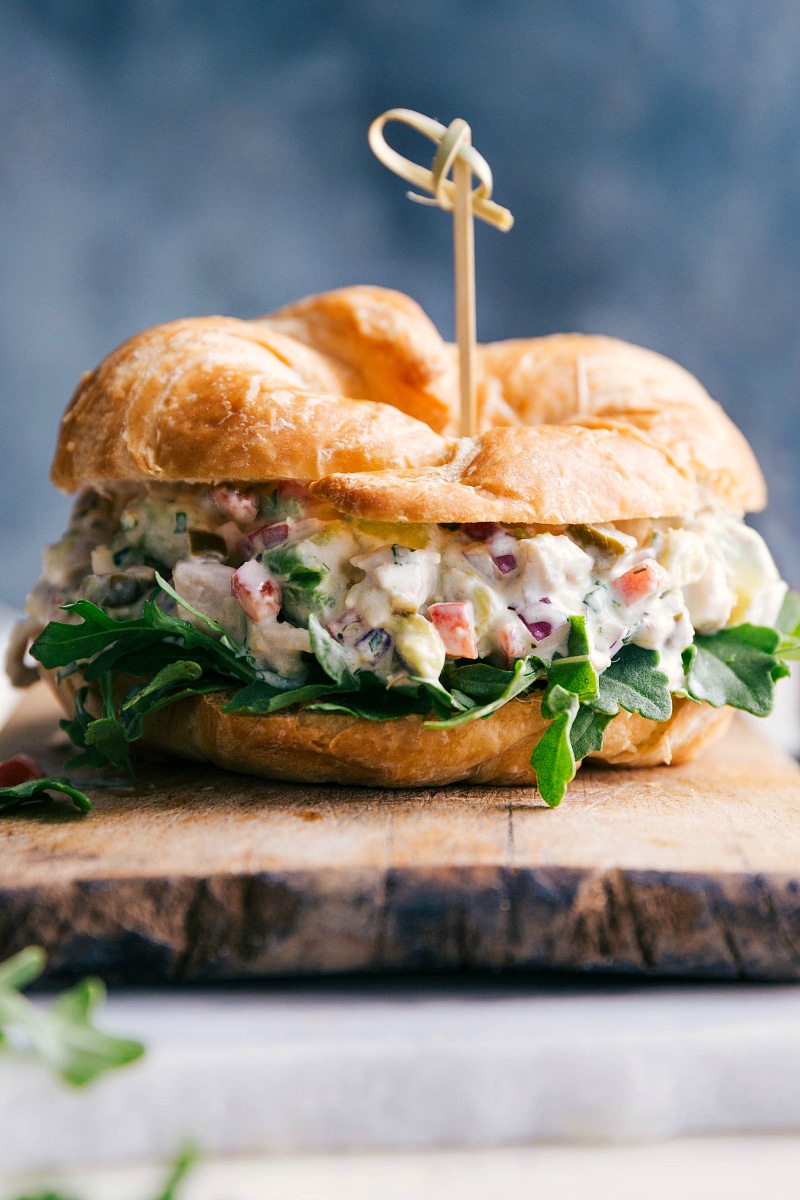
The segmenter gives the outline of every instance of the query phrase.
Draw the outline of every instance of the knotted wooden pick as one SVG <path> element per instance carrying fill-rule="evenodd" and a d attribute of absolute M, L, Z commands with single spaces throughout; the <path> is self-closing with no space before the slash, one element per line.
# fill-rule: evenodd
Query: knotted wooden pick
<path fill-rule="evenodd" d="M 476 216 L 504 232 L 511 228 L 514 220 L 511 212 L 491 200 L 493 177 L 488 163 L 472 145 L 470 126 L 463 119 L 456 119 L 447 127 L 415 111 L 398 108 L 387 111 L 373 121 L 369 129 L 369 144 L 376 157 L 394 173 L 431 193 L 430 198 L 409 191 L 408 198 L 420 203 L 438 206 L 454 215 L 455 302 L 456 330 L 459 353 L 459 370 L 462 436 L 474 436 L 477 432 L 477 415 L 475 365 L 476 321 L 474 249 L 474 220 Z M 384 128 L 389 121 L 398 121 L 410 126 L 438 145 L 430 170 L 404 157 L 388 145 L 384 136 Z M 472 174 L 478 177 L 478 186 L 472 190 Z"/>

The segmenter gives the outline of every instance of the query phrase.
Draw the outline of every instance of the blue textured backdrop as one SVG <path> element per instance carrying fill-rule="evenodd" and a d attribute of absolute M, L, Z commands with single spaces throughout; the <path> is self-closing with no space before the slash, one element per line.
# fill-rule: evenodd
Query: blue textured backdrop
<path fill-rule="evenodd" d="M 573 329 L 608 332 L 663 350 L 693 369 L 751 437 L 771 481 L 772 507 L 761 521 L 788 576 L 800 584 L 797 455 L 800 448 L 800 140 L 800 5 L 791 0 L 446 0 L 31 0 L 4 0 L 0 9 L 0 315 L 1 443 L 0 597 L 18 605 L 38 568 L 38 545 L 58 534 L 67 507 L 46 481 L 56 423 L 78 376 L 127 335 L 149 324 L 191 313 L 253 315 L 305 293 L 361 280 L 400 287 L 419 299 L 447 335 L 453 331 L 449 221 L 404 199 L 404 187 L 371 157 L 365 137 L 369 119 L 392 104 L 416 107 L 445 121 L 464 115 L 495 172 L 496 195 L 518 218 L 510 235 L 478 229 L 480 335 L 489 338 Z"/>

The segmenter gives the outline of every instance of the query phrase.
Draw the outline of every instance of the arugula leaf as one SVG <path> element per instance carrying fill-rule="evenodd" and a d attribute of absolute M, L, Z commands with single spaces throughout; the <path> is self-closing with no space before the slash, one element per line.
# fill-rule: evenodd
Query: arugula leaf
<path fill-rule="evenodd" d="M 179 1154 L 171 1168 L 163 1189 L 155 1200 L 176 1200 L 179 1186 L 199 1158 L 199 1152 L 193 1144 L 188 1144 Z M 58 1192 L 48 1191 L 22 1197 L 17 1197 L 16 1200 L 74 1200 Z"/>
<path fill-rule="evenodd" d="M 107 616 L 102 609 L 88 601 L 81 600 L 62 606 L 65 611 L 74 613 L 83 619 L 80 625 L 68 624 L 54 621 L 49 623 L 32 644 L 30 652 L 46 669 L 68 666 L 74 662 L 90 658 L 108 645 L 112 633 L 114 641 L 139 634 L 144 627 L 141 621 L 117 622 Z"/>
<path fill-rule="evenodd" d="M 91 802 L 84 792 L 73 786 L 63 777 L 47 777 L 30 780 L 13 786 L 0 788 L 0 811 L 6 811 L 20 806 L 42 795 L 48 796 L 53 792 L 62 793 L 70 798 L 78 810 L 85 813 L 91 810 L 92 806 Z"/>
<path fill-rule="evenodd" d="M 781 635 L 781 639 L 776 654 L 783 661 L 795 661 L 800 659 L 800 594 L 794 591 L 788 591 L 776 622 L 776 628 Z"/>
<path fill-rule="evenodd" d="M 486 718 L 509 701 L 528 689 L 544 672 L 543 665 L 536 659 L 517 660 L 511 673 L 511 678 L 502 693 L 493 700 L 460 713 L 448 719 L 429 722 L 425 722 L 425 728 L 438 729 L 449 729 L 458 727 L 472 720 Z"/>
<path fill-rule="evenodd" d="M 428 711 L 432 706 L 437 717 L 444 720 L 448 719 L 452 711 L 467 711 L 475 707 L 475 702 L 468 696 L 462 693 L 448 691 L 439 680 L 435 681 L 421 677 L 411 676 L 412 683 L 423 689 L 430 701 L 425 708 L 414 708 L 415 712 Z"/>
<path fill-rule="evenodd" d="M 219 637 L 219 643 L 235 654 L 241 651 L 241 647 L 231 638 L 220 624 L 195 607 L 181 596 L 157 571 L 154 577 L 158 586 L 180 606 L 200 620 Z M 153 603 L 152 607 L 157 611 L 153 614 L 153 621 L 159 620 L 158 613 L 164 620 L 161 629 L 177 623 L 191 630 L 193 634 L 200 634 L 198 630 L 188 622 L 183 621 L 179 618 L 168 616 Z"/>
<path fill-rule="evenodd" d="M 570 633 L 568 643 L 568 653 L 570 657 L 587 656 L 591 653 L 591 648 L 585 616 L 573 616 L 569 618 L 570 624 Z"/>
<path fill-rule="evenodd" d="M 571 726 L 569 735 L 575 761 L 580 761 L 592 752 L 601 750 L 605 728 L 613 718 L 613 714 L 596 711 L 591 705 L 581 704 L 578 709 Z"/>
<path fill-rule="evenodd" d="M 180 1152 L 172 1167 L 164 1188 L 156 1200 L 176 1200 L 177 1189 L 189 1171 L 195 1164 L 199 1157 L 198 1148 L 192 1143 L 188 1143 Z"/>
<path fill-rule="evenodd" d="M 800 593 L 793 590 L 788 590 L 775 624 L 776 630 L 785 637 L 800 640 Z"/>
<path fill-rule="evenodd" d="M 598 675 L 588 656 L 581 655 L 554 659 L 547 671 L 548 686 L 543 703 L 546 709 L 550 704 L 549 697 L 553 688 L 559 687 L 577 696 L 579 700 L 590 700 L 598 695 Z"/>
<path fill-rule="evenodd" d="M 104 764 L 98 753 L 87 748 L 85 737 L 88 726 L 94 718 L 88 712 L 85 707 L 85 700 L 89 690 L 87 686 L 77 690 L 74 701 L 74 710 L 72 719 L 60 719 L 59 724 L 60 728 L 66 733 L 73 745 L 85 752 L 67 760 L 65 765 L 69 768 L 76 766 L 86 766 L 97 769 L 101 768 Z"/>
<path fill-rule="evenodd" d="M 337 701 L 316 703 L 308 706 L 310 711 L 322 711 L 343 713 L 375 722 L 379 722 L 399 719 L 409 715 L 425 715 L 430 712 L 431 704 L 427 698 L 418 698 L 398 692 L 394 689 L 385 689 L 367 696 L 359 693 L 346 693 Z"/>
<path fill-rule="evenodd" d="M 333 606 L 335 597 L 336 577 L 332 575 L 330 569 L 313 551 L 308 543 L 302 544 L 294 543 L 273 548 L 264 552 L 263 560 L 273 574 L 279 577 L 283 609 L 292 621 L 299 624 L 305 624 L 312 613 L 318 614 L 329 611 Z"/>
<path fill-rule="evenodd" d="M 775 680 L 788 673 L 788 669 L 776 655 L 782 636 L 774 629 L 746 624 L 711 635 L 696 635 L 694 643 L 683 652 L 683 663 L 687 678 L 687 691 L 692 698 L 719 707 L 726 704 L 759 716 L 766 716 L 772 710 Z"/>
<path fill-rule="evenodd" d="M 312 651 L 318 663 L 329 677 L 340 686 L 357 689 L 357 681 L 350 669 L 345 653 L 339 644 L 321 624 L 313 612 L 307 619 Z"/>
<path fill-rule="evenodd" d="M 614 717 L 620 708 L 655 721 L 667 721 L 672 713 L 672 702 L 667 675 L 658 669 L 660 657 L 657 651 L 645 649 L 632 643 L 622 647 L 607 669 L 599 675 L 598 696 L 592 706 L 599 712 Z"/>
<path fill-rule="evenodd" d="M 230 688 L 230 680 L 211 677 L 201 681 L 204 669 L 197 663 L 187 659 L 166 665 L 147 683 L 134 685 L 128 692 L 120 707 L 120 721 L 127 741 L 131 742 L 141 737 L 145 718 L 184 697 L 205 694 Z M 181 687 L 184 682 L 192 686 Z"/>
<path fill-rule="evenodd" d="M 87 727 L 84 737 L 85 747 L 94 749 L 102 760 L 102 765 L 109 765 L 119 770 L 132 771 L 125 729 L 115 717 L 104 717 L 93 721 Z M 67 766 L 79 765 L 78 760 L 70 760 Z"/>
<path fill-rule="evenodd" d="M 536 773 L 539 792 L 549 807 L 557 807 L 563 798 L 568 784 L 574 778 L 576 771 L 576 762 L 570 736 L 572 727 L 579 709 L 579 700 L 577 694 L 555 684 L 549 691 L 548 707 L 553 717 L 534 749 L 530 761 Z"/>
<path fill-rule="evenodd" d="M 10 1030 L 21 1032 L 41 1059 L 68 1083 L 76 1087 L 84 1086 L 108 1070 L 135 1061 L 145 1052 L 141 1043 L 104 1034 L 93 1025 L 93 1015 L 105 996 L 105 987 L 99 979 L 88 978 L 58 997 L 48 1010 L 32 1004 L 19 991 L 42 973 L 46 960 L 44 951 L 35 946 L 27 948 L 0 965 L 0 1047 L 6 1046 L 5 1033 Z"/>
<path fill-rule="evenodd" d="M 97 679 L 107 670 L 138 675 L 147 674 L 155 661 L 159 665 L 186 656 L 182 651 L 191 650 L 206 668 L 212 666 L 246 682 L 255 678 L 255 671 L 247 660 L 244 650 L 226 635 L 219 640 L 197 629 L 187 621 L 166 613 L 150 598 L 144 604 L 142 617 L 132 621 L 116 621 L 91 602 L 81 600 L 62 606 L 64 610 L 82 617 L 80 625 L 50 622 L 31 646 L 31 653 L 46 669 L 67 668 L 92 660 L 83 670 L 87 683 Z M 165 590 L 175 598 L 179 595 L 167 584 Z M 212 629 L 221 629 L 216 623 L 206 619 Z M 178 597 L 178 603 L 188 605 Z"/>
<path fill-rule="evenodd" d="M 122 712 L 140 712 L 154 698 L 159 699 L 166 690 L 188 680 L 198 680 L 202 674 L 202 668 L 198 663 L 184 659 L 164 666 L 149 682 L 135 687 L 128 694 L 121 707 Z"/>
<path fill-rule="evenodd" d="M 568 644 L 568 655 L 562 658 L 554 658 L 547 670 L 547 689 L 542 703 L 543 713 L 547 716 L 550 710 L 550 696 L 553 689 L 559 687 L 576 695 L 581 701 L 596 698 L 598 691 L 598 675 L 590 660 L 590 645 L 585 618 L 581 616 L 570 617 L 570 632 Z"/>
<path fill-rule="evenodd" d="M 223 713 L 246 713 L 254 715 L 265 715 L 299 703 L 317 699 L 322 696 L 339 693 L 343 689 L 336 683 L 314 683 L 287 690 L 276 688 L 262 681 L 257 681 L 237 692 L 223 707 Z"/>
<path fill-rule="evenodd" d="M 141 619 L 119 622 L 85 599 L 63 607 L 80 618 L 80 625 L 51 622 L 36 641 L 31 650 L 47 668 L 62 666 L 67 673 L 80 668 L 87 683 L 99 682 L 103 704 L 102 716 L 96 719 L 84 708 L 88 688 L 78 690 L 73 718 L 60 724 L 81 752 L 69 760 L 67 767 L 82 766 L 98 769 L 108 766 L 132 772 L 128 746 L 142 735 L 145 717 L 185 697 L 230 689 L 231 681 L 250 684 L 257 676 L 244 650 L 225 634 L 222 627 L 193 608 L 157 574 L 159 587 L 201 618 L 215 636 L 174 615 L 164 612 L 152 597 L 145 602 Z M 114 676 L 128 675 L 141 680 L 130 688 L 117 715 L 114 700 Z"/>
<path fill-rule="evenodd" d="M 129 1063 L 141 1057 L 145 1048 L 138 1042 L 105 1034 L 93 1027 L 92 1018 L 95 1010 L 104 1000 L 106 992 L 101 979 L 87 978 L 59 997 L 47 1013 L 49 1027 L 45 1036 L 38 1040 L 33 1036 L 40 1054 L 65 1081 L 76 1087 L 84 1086 L 106 1071 Z"/>
<path fill-rule="evenodd" d="M 506 670 L 483 663 L 477 663 L 459 667 L 446 666 L 443 675 L 452 692 L 459 691 L 477 704 L 490 702 L 500 698 L 513 678 L 513 670 Z"/>

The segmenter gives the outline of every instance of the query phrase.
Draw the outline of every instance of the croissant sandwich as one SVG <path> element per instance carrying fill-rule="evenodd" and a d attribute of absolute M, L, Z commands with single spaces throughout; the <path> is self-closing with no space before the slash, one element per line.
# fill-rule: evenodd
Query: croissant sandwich
<path fill-rule="evenodd" d="M 135 741 L 190 759 L 274 779 L 397 787 L 454 783 L 537 784 L 545 801 L 556 805 L 584 757 L 633 766 L 686 761 L 722 729 L 734 707 L 764 716 L 771 708 L 774 684 L 798 648 L 797 609 L 762 539 L 742 518 L 766 503 L 763 476 L 744 437 L 689 372 L 657 354 L 610 338 L 571 334 L 480 346 L 479 436 L 458 438 L 455 354 L 415 302 L 393 291 L 355 286 L 305 300 L 256 321 L 201 317 L 160 326 L 130 339 L 81 380 L 61 425 L 51 478 L 77 497 L 67 533 L 44 553 L 44 568 L 12 648 L 11 671 L 17 683 L 33 677 L 22 659 L 27 647 L 63 701 L 79 765 L 124 767 Z"/>

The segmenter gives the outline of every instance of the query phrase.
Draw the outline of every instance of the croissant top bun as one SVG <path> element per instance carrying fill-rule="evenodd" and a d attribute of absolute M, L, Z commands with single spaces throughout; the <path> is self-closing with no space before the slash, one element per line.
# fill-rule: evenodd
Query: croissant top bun
<path fill-rule="evenodd" d="M 473 440 L 448 438 L 456 432 L 457 390 L 454 354 L 417 304 L 402 294 L 379 288 L 352 287 L 312 297 L 253 322 L 214 317 L 178 321 L 149 330 L 127 341 L 81 381 L 62 422 L 51 478 L 69 492 L 90 481 L 147 480 L 202 482 L 288 478 L 314 481 L 317 494 L 343 511 L 382 520 L 514 522 L 556 524 L 680 515 L 706 505 L 741 513 L 761 509 L 767 500 L 763 478 L 746 439 L 691 374 L 662 356 L 611 338 L 573 334 L 497 343 L 479 348 L 481 437 Z"/>
<path fill-rule="evenodd" d="M 447 443 L 429 426 L 386 403 L 367 399 L 367 387 L 346 363 L 327 356 L 265 323 L 213 317 L 174 321 L 131 337 L 81 380 L 62 421 L 51 478 L 58 487 L 73 492 L 83 483 L 107 480 L 144 480 L 207 482 L 229 479 L 257 481 L 279 478 L 315 479 L 333 470 L 368 470 L 428 463 L 441 459 Z M 420 405 L 424 402 L 424 384 L 420 384 Z"/>

